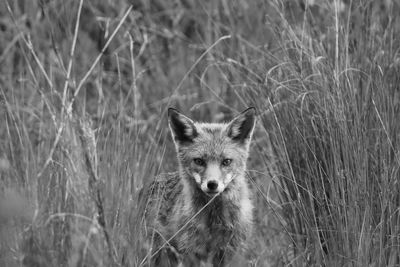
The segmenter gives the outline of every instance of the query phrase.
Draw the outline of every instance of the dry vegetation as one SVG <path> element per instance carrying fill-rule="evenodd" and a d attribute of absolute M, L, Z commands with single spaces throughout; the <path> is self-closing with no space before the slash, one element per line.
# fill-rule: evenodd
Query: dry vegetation
<path fill-rule="evenodd" d="M 256 205 L 256 232 L 247 249 L 235 260 L 238 266 L 400 266 L 400 156 L 399 152 L 400 130 L 400 4 L 398 0 L 374 1 L 351 0 L 295 1 L 261 1 L 123 0 L 117 1 L 7 0 L 0 4 L 0 266 L 142 266 L 147 249 L 141 237 L 144 232 L 140 214 L 145 203 L 139 193 L 158 173 L 175 170 L 175 154 L 166 125 L 166 109 L 170 106 L 177 107 L 197 119 L 220 121 L 249 106 L 256 106 L 259 112 L 259 122 L 249 164 L 249 173 Z"/>

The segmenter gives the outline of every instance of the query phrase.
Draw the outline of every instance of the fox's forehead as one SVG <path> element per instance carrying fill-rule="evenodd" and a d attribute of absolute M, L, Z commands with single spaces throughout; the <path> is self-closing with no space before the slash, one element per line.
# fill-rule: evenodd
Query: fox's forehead
<path fill-rule="evenodd" d="M 226 129 L 227 123 L 207 123 L 195 122 L 195 127 L 201 131 L 207 133 L 222 133 L 222 131 Z"/>
<path fill-rule="evenodd" d="M 195 125 L 198 132 L 198 136 L 194 139 L 193 143 L 185 147 L 180 148 L 184 150 L 186 155 L 192 158 L 195 157 L 201 157 L 211 159 L 220 159 L 221 157 L 225 157 L 234 158 L 238 156 L 240 157 L 245 154 L 246 149 L 242 146 L 235 142 L 227 136 L 226 130 L 227 124 L 223 123 L 197 123 L 196 121 Z"/>
<path fill-rule="evenodd" d="M 195 123 L 195 126 L 198 132 L 198 137 L 197 135 L 196 140 L 197 142 L 206 143 L 207 141 L 214 144 L 218 144 L 222 142 L 227 139 L 226 130 L 227 124 L 221 123 Z"/>

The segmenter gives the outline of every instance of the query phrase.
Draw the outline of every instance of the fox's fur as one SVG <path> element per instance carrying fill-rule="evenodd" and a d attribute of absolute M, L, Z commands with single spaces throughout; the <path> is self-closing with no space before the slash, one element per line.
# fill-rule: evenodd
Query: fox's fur
<path fill-rule="evenodd" d="M 178 156 L 179 172 L 157 176 L 148 193 L 149 199 L 147 213 L 147 221 L 153 231 L 149 231 L 153 246 L 151 263 L 156 266 L 177 266 L 179 261 L 185 266 L 199 266 L 200 262 L 209 262 L 216 266 L 224 266 L 232 257 L 234 253 L 244 242 L 246 238 L 251 231 L 253 206 L 251 200 L 247 181 L 245 177 L 246 161 L 248 157 L 249 147 L 255 124 L 255 108 L 249 108 L 240 114 L 228 123 L 201 123 L 195 122 L 174 109 L 169 109 L 168 115 L 170 128 Z"/>

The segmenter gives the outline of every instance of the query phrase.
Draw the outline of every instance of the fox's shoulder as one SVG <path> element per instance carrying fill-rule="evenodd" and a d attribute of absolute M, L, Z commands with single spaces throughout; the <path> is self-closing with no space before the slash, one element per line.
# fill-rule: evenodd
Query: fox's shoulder
<path fill-rule="evenodd" d="M 171 190 L 180 184 L 180 180 L 179 173 L 177 172 L 173 172 L 169 173 L 163 173 L 156 176 L 154 180 L 150 185 L 150 190 L 155 191 L 160 190 L 167 191 Z"/>
<path fill-rule="evenodd" d="M 173 172 L 169 173 L 164 173 L 157 175 L 151 183 L 146 185 L 140 190 L 139 195 L 139 199 L 146 199 L 148 200 L 160 197 L 161 196 L 167 191 L 169 191 L 178 186 L 179 186 L 180 180 L 178 172 Z"/>
<path fill-rule="evenodd" d="M 168 220 L 171 216 L 173 208 L 179 196 L 181 195 L 183 186 L 182 185 L 178 172 L 171 173 L 163 173 L 156 176 L 151 184 L 143 190 L 142 194 L 145 204 L 144 208 L 145 216 L 150 222 L 152 224 L 158 221 L 162 224 L 166 224 Z"/>
<path fill-rule="evenodd" d="M 144 196 L 149 203 L 147 204 L 154 205 L 156 202 L 162 206 L 167 205 L 171 205 L 171 201 L 173 203 L 182 190 L 182 186 L 180 177 L 178 172 L 172 172 L 170 173 L 164 173 L 160 174 L 155 177 L 153 182 L 144 190 Z"/>
<path fill-rule="evenodd" d="M 176 172 L 162 173 L 158 175 L 155 177 L 154 182 L 168 182 L 179 180 L 179 174 L 176 170 Z"/>

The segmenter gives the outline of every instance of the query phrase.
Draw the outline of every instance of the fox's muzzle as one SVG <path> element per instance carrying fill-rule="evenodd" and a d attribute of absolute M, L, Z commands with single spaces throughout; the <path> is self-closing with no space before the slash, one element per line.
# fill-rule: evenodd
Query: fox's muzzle
<path fill-rule="evenodd" d="M 207 166 L 202 178 L 199 184 L 203 192 L 209 195 L 214 195 L 222 192 L 225 190 L 226 184 L 223 182 L 229 177 L 224 177 L 224 174 L 225 175 L 221 169 L 220 165 L 216 163 L 212 164 L 210 164 Z"/>

